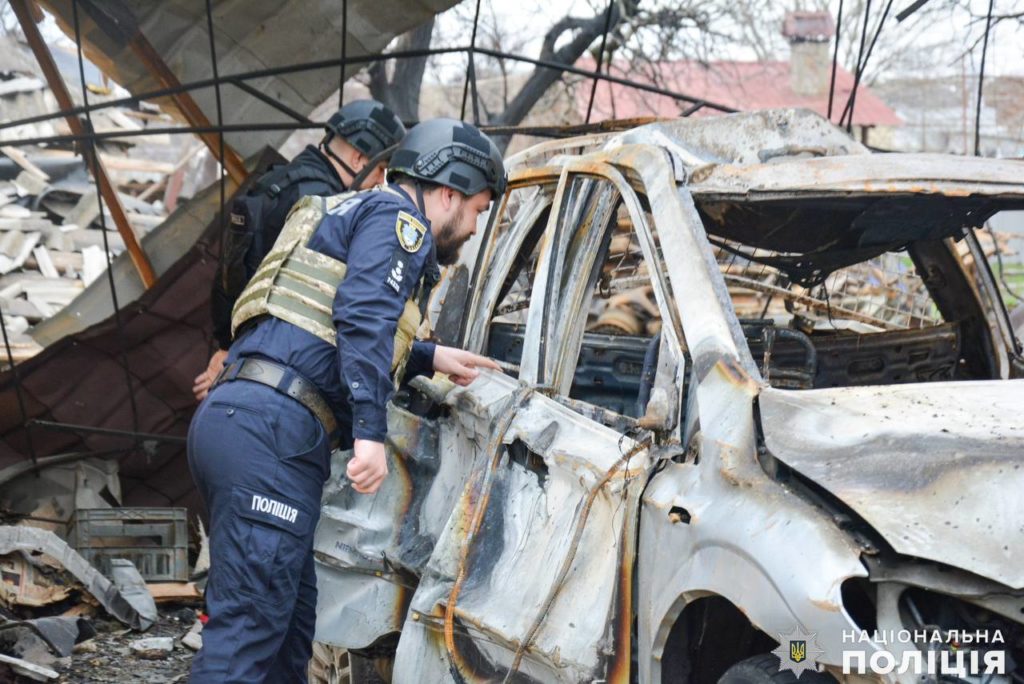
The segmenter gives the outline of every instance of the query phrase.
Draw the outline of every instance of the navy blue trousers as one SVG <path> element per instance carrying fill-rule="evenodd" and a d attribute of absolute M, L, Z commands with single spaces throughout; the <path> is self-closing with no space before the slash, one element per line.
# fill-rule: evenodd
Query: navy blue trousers
<path fill-rule="evenodd" d="M 191 683 L 222 682 L 306 682 L 314 630 L 317 592 L 312 550 L 313 534 L 319 515 L 322 487 L 329 473 L 330 449 L 322 424 L 300 403 L 264 385 L 241 380 L 218 385 L 201 404 L 191 423 L 188 438 L 188 464 L 210 516 L 210 571 L 206 592 L 206 608 L 209 619 L 202 632 L 203 646 L 192 662 Z"/>

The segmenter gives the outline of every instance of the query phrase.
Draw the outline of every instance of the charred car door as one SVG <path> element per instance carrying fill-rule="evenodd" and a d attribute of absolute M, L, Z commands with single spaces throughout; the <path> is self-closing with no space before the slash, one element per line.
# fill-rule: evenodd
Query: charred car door
<path fill-rule="evenodd" d="M 654 388 L 674 387 L 680 368 L 679 337 L 659 271 L 639 266 L 658 263 L 641 200 L 618 170 L 606 164 L 567 164 L 549 172 L 558 182 L 549 217 L 532 257 L 522 248 L 513 256 L 493 242 L 485 246 L 466 330 L 466 346 L 500 359 L 510 374 L 487 373 L 467 388 L 453 388 L 443 401 L 452 423 L 441 427 L 440 463 L 453 462 L 465 469 L 463 489 L 444 516 L 444 526 L 419 579 L 397 649 L 394 681 L 528 681 L 551 682 L 629 681 L 631 664 L 632 583 L 639 498 L 651 464 L 652 433 L 640 427 L 639 415 L 660 429 L 675 423 L 680 398 Z M 607 312 L 613 296 L 631 285 L 666 322 L 660 332 L 632 330 L 633 334 L 610 334 Z M 444 443 L 447 429 L 473 431 L 471 438 Z M 518 275 L 511 268 L 492 268 L 508 261 L 532 265 Z"/>

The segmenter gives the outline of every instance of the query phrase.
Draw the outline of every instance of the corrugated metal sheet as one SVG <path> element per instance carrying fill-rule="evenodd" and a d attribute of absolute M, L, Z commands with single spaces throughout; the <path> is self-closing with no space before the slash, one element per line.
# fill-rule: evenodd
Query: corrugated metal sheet
<path fill-rule="evenodd" d="M 341 57 L 342 3 L 335 0 L 214 0 L 212 4 L 215 42 L 220 76 Z M 213 76 L 204 2 L 193 0 L 105 0 L 92 4 L 109 15 L 126 18 L 119 27 L 130 31 L 134 22 L 183 84 Z M 347 47 L 348 56 L 372 55 L 381 52 L 394 37 L 428 20 L 433 15 L 457 4 L 456 0 L 348 0 Z M 109 26 L 104 30 L 92 21 L 79 2 L 79 14 L 88 58 L 124 87 L 137 94 L 162 88 L 119 35 L 113 35 Z M 339 88 L 339 70 L 331 69 L 269 77 L 247 83 L 300 113 L 307 114 Z M 231 85 L 221 88 L 223 119 L 228 124 L 290 121 L 286 116 Z M 288 131 L 228 134 L 224 139 L 246 158 L 267 145 L 278 147 L 288 135 Z M 53 14 L 64 32 L 74 37 L 72 0 L 42 0 L 41 4 Z M 217 121 L 214 88 L 208 88 L 191 93 L 210 121 Z M 347 68 L 346 76 L 353 76 L 360 65 Z M 160 105 L 175 111 L 172 104 L 163 100 Z"/>

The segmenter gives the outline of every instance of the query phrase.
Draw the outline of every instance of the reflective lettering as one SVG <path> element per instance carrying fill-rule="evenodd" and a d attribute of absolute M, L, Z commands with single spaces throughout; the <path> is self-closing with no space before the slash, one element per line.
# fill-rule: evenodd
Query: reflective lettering
<path fill-rule="evenodd" d="M 842 667 L 844 675 L 853 673 L 862 674 L 866 674 L 866 655 L 864 651 L 848 651 L 844 650 L 842 657 Z M 856 669 L 854 669 L 854 661 L 856 661 Z"/>
<path fill-rule="evenodd" d="M 901 674 L 909 672 L 919 675 L 923 670 L 923 657 L 921 652 L 916 650 L 903 651 L 897 672 Z"/>
<path fill-rule="evenodd" d="M 983 674 L 997 674 L 1002 675 L 1006 674 L 1005 651 L 993 651 L 985 652 L 983 657 L 985 668 Z"/>
<path fill-rule="evenodd" d="M 888 674 L 893 672 L 897 665 L 895 656 L 889 651 L 882 650 L 872 653 L 869 659 L 869 665 L 872 672 L 880 674 Z M 884 659 L 885 663 L 881 663 Z"/>
<path fill-rule="evenodd" d="M 939 674 L 952 675 L 963 678 L 967 676 L 967 671 L 964 662 L 964 653 L 961 651 L 952 652 L 948 651 L 941 651 L 941 661 Z M 955 664 L 950 664 L 950 656 L 955 656 Z"/>

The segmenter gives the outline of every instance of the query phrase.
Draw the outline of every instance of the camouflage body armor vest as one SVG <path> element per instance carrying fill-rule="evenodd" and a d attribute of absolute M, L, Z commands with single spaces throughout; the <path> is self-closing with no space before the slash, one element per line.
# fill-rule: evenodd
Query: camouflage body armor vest
<path fill-rule="evenodd" d="M 350 191 L 328 197 L 303 196 L 292 208 L 277 240 L 236 302 L 232 314 L 232 334 L 233 338 L 245 323 L 258 317 L 268 315 L 287 321 L 313 334 L 333 346 L 337 346 L 336 331 L 332 317 L 335 294 L 347 271 L 346 263 L 306 247 L 325 216 L 359 193 Z M 430 295 L 422 280 L 406 303 L 396 329 L 391 370 L 397 384 L 404 373 L 404 367 L 424 314 L 418 301 Z M 370 192 L 395 192 L 385 187 L 379 187 Z"/>

